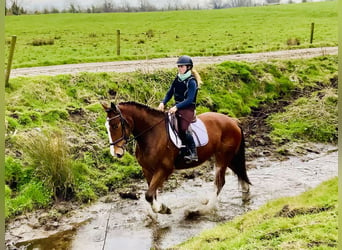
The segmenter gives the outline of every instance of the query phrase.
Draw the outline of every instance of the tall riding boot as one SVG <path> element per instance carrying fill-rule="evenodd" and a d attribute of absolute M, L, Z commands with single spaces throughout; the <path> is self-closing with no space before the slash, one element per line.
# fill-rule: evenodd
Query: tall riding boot
<path fill-rule="evenodd" d="M 189 152 L 187 144 L 188 144 L 187 141 L 187 136 L 185 132 L 181 131 L 179 132 L 179 136 L 180 138 L 182 143 L 182 147 L 180 149 L 180 155 L 182 158 L 187 155 L 189 154 Z"/>
<path fill-rule="evenodd" d="M 196 146 L 193 138 L 191 133 L 187 132 L 186 135 L 186 139 L 187 145 L 189 149 L 190 154 L 185 156 L 184 159 L 187 164 L 191 163 L 195 161 L 198 161 L 198 158 Z"/>

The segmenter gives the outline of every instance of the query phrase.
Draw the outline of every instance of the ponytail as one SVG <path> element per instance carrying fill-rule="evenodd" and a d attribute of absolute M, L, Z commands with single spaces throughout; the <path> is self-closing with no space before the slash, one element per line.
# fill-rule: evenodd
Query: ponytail
<path fill-rule="evenodd" d="M 198 86 L 199 89 L 200 85 L 204 82 L 201 80 L 201 77 L 197 71 L 198 70 L 196 70 L 192 68 L 191 71 L 191 72 L 195 78 L 197 82 Z"/>

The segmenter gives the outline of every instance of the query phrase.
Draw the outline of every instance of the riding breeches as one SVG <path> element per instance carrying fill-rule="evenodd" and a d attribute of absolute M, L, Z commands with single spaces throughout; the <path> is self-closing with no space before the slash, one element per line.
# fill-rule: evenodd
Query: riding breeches
<path fill-rule="evenodd" d="M 193 120 L 194 118 L 195 110 L 191 108 L 187 109 L 181 109 L 176 112 L 176 117 L 177 115 L 179 134 L 180 135 L 182 142 L 184 138 L 185 140 L 185 135 L 188 128 L 190 124 Z"/>

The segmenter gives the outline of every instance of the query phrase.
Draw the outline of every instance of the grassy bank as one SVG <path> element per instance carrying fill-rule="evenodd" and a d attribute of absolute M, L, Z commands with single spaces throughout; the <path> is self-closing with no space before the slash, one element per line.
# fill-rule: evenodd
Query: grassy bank
<path fill-rule="evenodd" d="M 230 250 L 256 249 L 337 249 L 337 242 L 338 228 L 337 224 L 338 218 L 337 206 L 338 200 L 338 177 L 323 183 L 314 189 L 306 192 L 299 196 L 282 198 L 268 203 L 255 211 L 249 212 L 236 218 L 232 221 L 201 233 L 198 237 L 194 237 L 188 241 L 173 248 L 179 250 L 184 249 L 188 250 L 195 249 L 232 249 Z"/>
<path fill-rule="evenodd" d="M 329 46 L 337 46 L 337 2 L 333 1 L 323 2 L 293 4 L 213 10 L 130 13 L 72 14 L 27 15 L 19 16 L 6 16 L 5 35 L 8 47 L 8 52 L 12 35 L 17 35 L 17 43 L 12 67 L 25 67 L 90 62 L 140 59 L 162 57 L 174 57 L 183 54 L 188 54 L 192 56 L 205 56 L 257 52 L 288 49 Z M 121 55 L 117 56 L 117 30 L 121 30 Z M 310 44 L 310 35 L 311 23 L 315 23 L 314 41 Z"/>
<path fill-rule="evenodd" d="M 6 89 L 6 148 L 5 171 L 6 193 L 6 217 L 9 218 L 38 207 L 47 207 L 57 200 L 71 200 L 81 202 L 90 202 L 131 180 L 143 178 L 141 170 L 132 154 L 134 143 L 128 146 L 129 153 L 119 160 L 113 158 L 109 152 L 108 138 L 104 126 L 105 114 L 99 102 L 136 100 L 156 108 L 175 73 L 174 70 L 164 70 L 149 74 L 138 72 L 122 74 L 114 73 L 82 73 L 75 75 L 62 75 L 50 77 L 15 78 L 11 80 L 10 87 Z M 244 63 L 226 62 L 219 65 L 202 68 L 200 73 L 204 81 L 198 96 L 198 112 L 213 111 L 228 114 L 234 117 L 247 116 L 253 108 L 265 103 L 272 105 L 280 98 L 291 99 L 294 93 L 309 93 L 288 107 L 291 119 L 285 119 L 281 114 L 270 117 L 269 122 L 273 129 L 273 140 L 280 145 L 285 142 L 296 140 L 337 143 L 337 56 L 331 56 L 304 60 L 280 61 L 256 63 Z M 304 110 L 325 110 L 319 114 L 310 111 L 304 116 L 295 109 Z M 305 124 L 299 129 L 292 124 L 296 122 Z"/>

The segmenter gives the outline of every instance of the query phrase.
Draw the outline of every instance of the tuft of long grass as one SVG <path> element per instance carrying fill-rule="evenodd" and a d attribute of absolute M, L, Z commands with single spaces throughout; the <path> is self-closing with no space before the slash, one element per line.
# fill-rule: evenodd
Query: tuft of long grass
<path fill-rule="evenodd" d="M 23 138 L 24 151 L 30 159 L 36 175 L 47 187 L 51 189 L 56 199 L 57 197 L 66 198 L 68 192 L 73 190 L 74 178 L 72 170 L 72 161 L 67 142 L 63 135 L 60 131 L 55 130 L 53 131 L 33 132 Z"/>
<path fill-rule="evenodd" d="M 35 39 L 32 41 L 32 45 L 35 46 L 53 45 L 54 43 L 54 39 Z"/>

